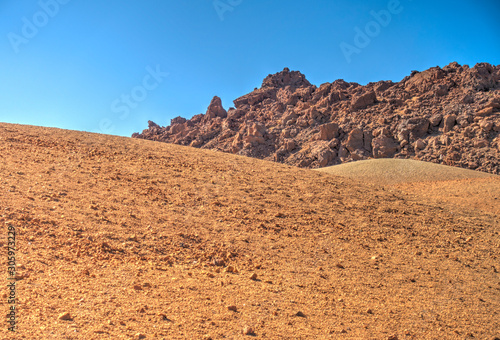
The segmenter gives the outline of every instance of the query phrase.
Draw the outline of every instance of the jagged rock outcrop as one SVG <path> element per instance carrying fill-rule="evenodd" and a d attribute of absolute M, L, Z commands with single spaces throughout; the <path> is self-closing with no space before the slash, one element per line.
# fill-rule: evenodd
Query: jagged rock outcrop
<path fill-rule="evenodd" d="M 381 81 L 363 86 L 339 80 L 316 87 L 309 83 L 303 74 L 286 68 L 280 72 L 266 77 L 259 89 L 234 100 L 234 106 L 226 111 L 223 107 L 220 98 L 214 97 L 205 114 L 194 115 L 190 120 L 179 117 L 172 119 L 169 126 L 161 127 L 150 121 L 147 129 L 140 133 L 135 133 L 132 137 L 212 149 L 281 162 L 302 167 L 321 167 L 361 159 L 387 157 L 410 158 L 500 174 L 500 67 L 482 63 L 471 67 L 454 62 L 442 68 L 436 67 L 420 72 L 414 71 L 399 82 Z"/>

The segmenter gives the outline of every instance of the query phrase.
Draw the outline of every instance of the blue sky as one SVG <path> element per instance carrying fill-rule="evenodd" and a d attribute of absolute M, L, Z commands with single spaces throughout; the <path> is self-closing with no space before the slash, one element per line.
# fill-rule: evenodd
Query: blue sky
<path fill-rule="evenodd" d="M 216 0 L 155 1 L 109 0 L 48 0 L 34 1 L 0 0 L 0 121 L 129 136 L 146 128 L 148 119 L 165 126 L 177 115 L 188 117 L 204 112 L 214 94 L 220 96 L 226 109 L 232 106 L 232 100 L 260 86 L 264 76 L 281 71 L 285 67 L 303 72 L 310 82 L 317 85 L 339 79 L 365 84 L 372 81 L 387 80 L 399 81 L 413 70 L 422 70 L 438 65 L 442 67 L 453 61 L 472 66 L 479 61 L 500 64 L 500 2 L 496 0 L 486 1 L 429 1 L 425 0 L 345 1 L 323 0 L 312 1 Z"/>

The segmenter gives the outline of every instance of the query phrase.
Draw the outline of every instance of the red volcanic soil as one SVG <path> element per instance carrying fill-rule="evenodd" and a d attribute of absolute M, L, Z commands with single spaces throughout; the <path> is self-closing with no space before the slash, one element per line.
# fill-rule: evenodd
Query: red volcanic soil
<path fill-rule="evenodd" d="M 469 191 L 471 198 L 459 194 L 462 184 L 427 186 L 411 183 L 415 188 L 378 185 L 344 177 L 236 155 L 144 140 L 29 126 L 0 124 L 0 194 L 1 257 L 3 294 L 0 300 L 2 313 L 8 314 L 8 296 L 7 247 L 9 226 L 16 231 L 16 333 L 9 332 L 6 317 L 0 325 L 0 339 L 398 339 L 493 339 L 500 336 L 500 243 L 498 210 L 485 204 L 483 210 L 462 208 L 473 198 L 480 207 L 483 194 L 498 184 L 498 178 L 460 180 L 481 183 Z M 490 191 L 487 202 L 492 202 L 499 193 Z"/>

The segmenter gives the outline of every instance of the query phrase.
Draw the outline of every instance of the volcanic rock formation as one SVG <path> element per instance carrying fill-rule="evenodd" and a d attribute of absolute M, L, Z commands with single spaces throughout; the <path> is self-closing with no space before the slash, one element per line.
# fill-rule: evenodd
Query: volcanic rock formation
<path fill-rule="evenodd" d="M 372 158 L 409 158 L 500 174 L 500 65 L 496 66 L 481 62 L 472 68 L 454 62 L 442 68 L 434 67 L 422 72 L 414 71 L 399 82 L 381 81 L 365 85 L 339 80 L 317 86 L 311 85 L 302 73 L 286 69 L 264 79 L 261 88 L 234 100 L 234 106 L 227 111 L 223 108 L 219 97 L 214 97 L 206 113 L 195 115 L 189 120 L 179 117 L 172 119 L 170 126 L 161 127 L 150 121 L 148 128 L 141 133 L 134 133 L 133 137 L 217 150 L 280 162 L 301 167 L 317 168 L 357 160 Z"/>

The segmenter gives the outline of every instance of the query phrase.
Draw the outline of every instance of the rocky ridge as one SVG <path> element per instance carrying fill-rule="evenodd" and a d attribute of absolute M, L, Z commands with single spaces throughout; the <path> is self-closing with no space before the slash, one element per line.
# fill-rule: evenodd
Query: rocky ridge
<path fill-rule="evenodd" d="M 484 63 L 476 64 L 473 68 L 453 62 L 443 68 L 434 67 L 422 72 L 414 71 L 399 82 L 381 81 L 365 85 L 339 80 L 317 86 L 310 84 L 302 73 L 287 69 L 265 78 L 260 88 L 235 100 L 233 107 L 226 111 L 223 107 L 219 96 L 213 98 L 205 114 L 198 114 L 189 119 L 178 117 L 171 120 L 170 126 L 162 127 L 151 121 L 147 129 L 140 133 L 134 133 L 132 137 L 216 150 L 284 163 L 300 167 L 315 168 L 370 158 L 408 158 L 500 174 L 500 67 Z"/>

